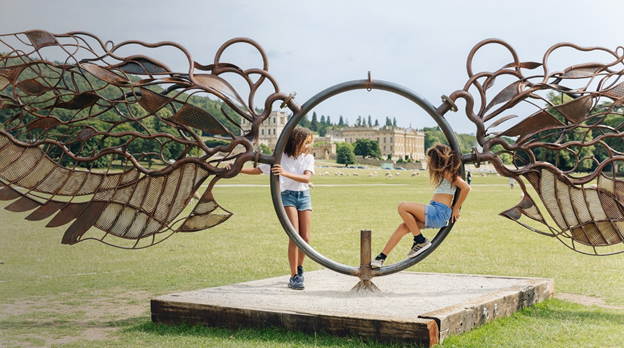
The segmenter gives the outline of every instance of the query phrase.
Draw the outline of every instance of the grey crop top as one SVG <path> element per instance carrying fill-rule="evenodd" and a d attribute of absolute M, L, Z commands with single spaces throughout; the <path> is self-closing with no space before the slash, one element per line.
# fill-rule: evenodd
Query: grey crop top
<path fill-rule="evenodd" d="M 439 185 L 435 188 L 434 194 L 449 194 L 454 195 L 456 191 L 457 187 L 450 182 L 449 180 L 445 179 L 443 179 Z"/>

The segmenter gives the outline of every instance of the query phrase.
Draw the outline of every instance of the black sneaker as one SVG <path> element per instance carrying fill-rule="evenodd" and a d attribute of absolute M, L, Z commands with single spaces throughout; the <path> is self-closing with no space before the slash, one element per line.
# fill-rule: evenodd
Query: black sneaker
<path fill-rule="evenodd" d="M 425 238 L 424 242 L 419 244 L 415 242 L 410 250 L 407 255 L 408 258 L 413 258 L 421 253 L 427 249 L 431 246 L 431 244 L 429 240 Z"/>
<path fill-rule="evenodd" d="M 304 273 L 302 265 L 301 265 L 297 267 L 297 274 L 301 279 L 302 282 L 306 281 L 305 280 L 303 273 Z"/>
<path fill-rule="evenodd" d="M 303 282 L 297 273 L 291 278 L 290 278 L 288 286 L 289 288 L 297 290 L 302 290 L 305 288 Z"/>
<path fill-rule="evenodd" d="M 371 261 L 371 268 L 374 269 L 381 268 L 385 260 L 380 257 L 377 257 L 375 260 Z"/>

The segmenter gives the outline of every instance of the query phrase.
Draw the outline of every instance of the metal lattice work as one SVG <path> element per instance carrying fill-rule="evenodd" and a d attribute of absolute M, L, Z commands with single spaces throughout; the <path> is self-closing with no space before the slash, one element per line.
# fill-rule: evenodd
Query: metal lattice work
<path fill-rule="evenodd" d="M 477 141 L 483 150 L 463 157 L 466 162 L 491 161 L 499 174 L 518 180 L 524 195 L 519 204 L 501 214 L 536 232 L 557 238 L 573 250 L 583 253 L 601 255 L 623 252 L 624 230 L 624 181 L 617 176 L 617 169 L 624 157 L 624 109 L 621 104 L 624 100 L 624 55 L 624 49 L 620 47 L 613 51 L 598 47 L 584 48 L 564 43 L 553 46 L 545 53 L 542 62 L 521 62 L 511 46 L 499 40 L 486 40 L 475 46 L 469 55 L 467 66 L 469 79 L 464 88 L 451 94 L 446 103 L 438 109 L 442 113 L 448 111 L 459 97 L 466 101 L 465 113 L 476 126 Z M 512 62 L 493 72 L 473 73 L 472 66 L 475 55 L 487 45 L 501 46 L 511 54 Z M 582 63 L 556 71 L 549 65 L 550 57 L 561 52 L 600 54 L 607 59 L 605 63 Z M 536 110 L 518 121 L 512 110 L 527 104 Z M 541 229 L 529 226 L 536 222 L 545 227 Z M 510 160 L 506 166 L 503 160 L 505 157 Z"/>
<path fill-rule="evenodd" d="M 235 176 L 247 161 L 258 161 L 260 157 L 255 148 L 260 124 L 270 113 L 272 102 L 288 100 L 287 105 L 296 111 L 295 103 L 281 92 L 269 74 L 266 54 L 259 45 L 249 39 L 235 39 L 223 44 L 211 65 L 195 63 L 184 48 L 172 42 L 153 44 L 131 41 L 115 44 L 103 41 L 90 34 L 77 32 L 58 35 L 38 30 L 0 36 L 0 200 L 16 200 L 5 209 L 16 212 L 34 211 L 25 219 L 40 220 L 54 216 L 46 226 L 55 227 L 71 223 L 63 237 L 62 243 L 72 244 L 85 239 L 95 239 L 119 247 L 140 248 L 156 244 L 176 232 L 198 231 L 220 224 L 232 215 L 220 206 L 211 193 L 217 179 Z M 219 61 L 223 52 L 235 42 L 253 46 L 262 58 L 263 67 L 244 70 L 235 65 Z M 159 49 L 174 50 L 188 59 L 187 71 L 175 72 L 162 62 L 145 55 L 122 55 L 127 51 L 155 52 Z M 247 83 L 249 97 L 246 102 L 220 74 L 234 74 Z M 228 106 L 216 112 L 194 104 L 196 96 L 212 96 Z M 271 84 L 273 92 L 261 105 L 265 111 L 257 112 L 254 103 L 255 92 L 265 83 Z M 208 188 L 188 216 L 181 213 L 202 183 L 209 179 Z M 202 141 L 201 134 L 228 140 L 222 145 L 209 147 Z M 240 119 L 248 120 L 249 129 L 242 129 Z M 223 161 L 233 161 L 231 168 L 222 165 Z"/>
<path fill-rule="evenodd" d="M 172 42 L 149 44 L 131 40 L 117 45 L 80 32 L 57 35 L 38 30 L 0 36 L 0 200 L 14 201 L 5 209 L 16 212 L 32 211 L 25 219 L 36 221 L 52 217 L 47 226 L 54 227 L 69 224 L 62 243 L 72 244 L 85 239 L 96 239 L 115 246 L 138 248 L 156 244 L 174 233 L 196 231 L 212 227 L 228 219 L 231 213 L 218 205 L 211 192 L 218 179 L 236 176 L 246 161 L 277 163 L 285 139 L 305 112 L 324 99 L 352 89 L 381 89 L 402 95 L 424 108 L 442 127 L 448 140 L 455 137 L 443 114 L 456 109 L 456 100 L 464 99 L 466 115 L 476 126 L 476 137 L 481 148 L 463 156 L 464 163 L 492 162 L 499 174 L 518 180 L 524 195 L 516 206 L 500 214 L 532 230 L 558 239 L 575 251 L 597 255 L 624 252 L 624 180 L 618 178 L 618 168 L 624 159 L 624 79 L 624 49 L 584 48 L 562 42 L 548 49 L 541 62 L 522 62 L 511 46 L 501 40 L 485 40 L 471 49 L 467 65 L 469 79 L 463 88 L 449 95 L 437 109 L 416 93 L 391 83 L 369 80 L 345 82 L 320 93 L 300 108 L 290 96 L 283 94 L 269 73 L 266 53 L 250 39 L 232 39 L 218 50 L 212 64 L 204 65 L 195 62 L 184 48 Z M 276 100 L 294 113 L 280 139 L 274 156 L 262 156 L 256 149 L 260 122 L 267 118 Z M 263 60 L 260 68 L 246 69 L 221 61 L 222 53 L 237 42 L 253 46 Z M 274 197 L 275 209 L 289 237 L 316 261 L 336 271 L 356 275 L 362 270 L 332 262 L 310 248 L 292 231 L 278 199 Z M 501 47 L 512 56 L 510 63 L 492 72 L 473 72 L 473 59 L 486 46 Z M 553 71 L 548 59 L 562 51 L 600 53 L 607 58 L 605 63 L 581 63 Z M 166 48 L 180 53 L 188 63 L 186 70 L 176 72 L 150 55 Z M 195 191 L 208 179 L 208 189 L 187 217 L 182 213 Z M 385 267 L 372 275 L 384 275 L 405 269 L 427 256 Z M 238 77 L 248 89 L 247 99 L 242 98 L 223 75 Z M 226 107 L 215 109 L 198 102 L 196 96 L 210 96 L 225 103 Z M 266 84 L 271 92 L 256 110 L 256 92 Z M 201 134 L 227 140 L 225 144 L 209 147 L 202 140 Z M 451 229 L 451 225 L 435 240 L 438 246 Z M 534 108 L 533 112 L 517 111 L 522 104 Z M 91 236 L 94 226 L 103 233 Z M 149 54 L 124 55 L 124 51 Z M 250 122 L 246 130 L 241 120 Z"/>

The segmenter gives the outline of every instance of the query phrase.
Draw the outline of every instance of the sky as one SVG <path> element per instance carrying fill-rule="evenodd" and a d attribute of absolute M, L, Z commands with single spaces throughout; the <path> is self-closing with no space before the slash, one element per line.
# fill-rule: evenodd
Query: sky
<path fill-rule="evenodd" d="M 499 38 L 513 46 L 522 61 L 540 61 L 548 48 L 559 42 L 570 42 L 582 46 L 601 46 L 612 49 L 624 44 L 619 14 L 624 13 L 624 2 L 615 0 L 520 1 L 476 0 L 418 1 L 414 0 L 356 1 L 211 0 L 203 1 L 151 1 L 2 0 L 0 30 L 3 34 L 39 29 L 58 34 L 73 31 L 84 31 L 117 43 L 128 40 L 137 40 L 147 42 L 174 41 L 184 46 L 198 63 L 211 64 L 220 45 L 233 38 L 247 37 L 259 43 L 269 56 L 269 71 L 285 94 L 296 92 L 295 101 L 300 105 L 327 88 L 343 82 L 366 79 L 370 71 L 373 80 L 383 80 L 401 85 L 419 94 L 435 106 L 441 105 L 441 96 L 463 88 L 467 80 L 466 59 L 472 47 L 484 39 Z M 418 128 L 435 126 L 435 121 L 415 104 L 389 92 L 360 90 L 344 93 L 326 100 L 314 109 L 318 116 L 327 114 L 335 123 L 341 115 L 353 124 L 358 116 L 377 118 L 382 125 L 387 117 L 396 118 L 398 126 Z M 260 58 L 251 48 L 240 45 L 225 52 L 223 59 L 245 68 L 259 67 Z M 508 53 L 496 51 L 479 56 L 478 68 L 493 72 L 511 61 Z M 474 133 L 476 129 L 466 116 L 460 103 L 460 111 L 445 116 L 453 129 L 459 133 Z M 175 70 L 179 63 L 184 71 L 184 62 L 177 63 L 172 57 L 153 57 L 166 63 Z M 262 105 L 263 97 L 255 102 Z"/>

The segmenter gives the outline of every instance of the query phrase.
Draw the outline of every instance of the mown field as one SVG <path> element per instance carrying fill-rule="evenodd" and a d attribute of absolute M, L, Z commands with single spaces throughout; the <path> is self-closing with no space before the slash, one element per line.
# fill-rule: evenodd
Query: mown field
<path fill-rule="evenodd" d="M 44 228 L 46 222 L 26 222 L 23 215 L 0 210 L 0 295 L 0 346 L 13 347 L 31 346 L 96 347 L 305 347 L 321 346 L 332 347 L 387 346 L 355 337 L 335 338 L 323 334 L 309 335 L 277 329 L 232 331 L 227 329 L 181 326 L 171 327 L 150 323 L 149 301 L 153 296 L 285 275 L 289 272 L 286 254 L 287 239 L 272 208 L 267 176 L 240 176 L 223 182 L 213 190 L 216 200 L 235 215 L 220 226 L 199 233 L 179 234 L 152 248 L 134 251 L 121 250 L 90 241 L 71 246 L 60 245 L 64 228 Z M 473 189 L 464 206 L 461 218 L 441 247 L 410 271 L 554 278 L 556 293 L 583 295 L 586 303 L 605 304 L 591 306 L 553 299 L 462 335 L 447 339 L 441 347 L 622 347 L 620 331 L 624 324 L 624 255 L 604 257 L 586 256 L 571 251 L 557 240 L 535 234 L 497 214 L 515 205 L 520 200 L 520 189 L 510 189 L 506 178 L 491 175 L 473 177 Z M 328 171 L 330 176 L 314 176 L 312 246 L 322 254 L 336 261 L 354 266 L 359 264 L 360 229 L 372 229 L 372 251 L 377 254 L 400 221 L 395 206 L 404 200 L 427 203 L 433 190 L 425 176 L 410 177 L 411 171 L 404 171 L 390 180 L 377 168 L 378 176 L 369 179 L 370 169 L 338 169 L 348 175 L 335 176 L 336 168 L 317 168 L 317 173 Z M 406 237 L 387 261 L 398 262 L 412 243 Z M 320 269 L 319 265 L 307 260 L 306 270 Z"/>

